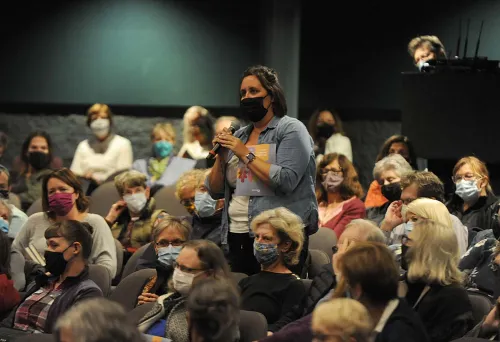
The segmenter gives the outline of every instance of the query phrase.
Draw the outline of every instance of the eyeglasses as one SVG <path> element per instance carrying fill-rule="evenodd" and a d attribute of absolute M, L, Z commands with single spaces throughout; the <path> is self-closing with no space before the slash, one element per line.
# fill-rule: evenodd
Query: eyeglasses
<path fill-rule="evenodd" d="M 193 198 L 189 198 L 191 199 L 185 199 L 180 201 L 180 205 L 181 204 L 186 207 L 192 206 L 194 202 L 195 199 Z"/>
<path fill-rule="evenodd" d="M 343 171 L 340 167 L 340 169 L 330 169 L 324 168 L 320 170 L 320 172 L 321 176 L 325 176 L 330 172 L 331 172 L 336 176 L 341 176 L 343 175 Z"/>
<path fill-rule="evenodd" d="M 474 180 L 476 179 L 476 175 L 472 173 L 467 173 L 463 175 L 456 175 L 451 177 L 451 178 L 454 183 L 457 183 L 461 181 L 462 180 L 471 181 L 469 180 Z"/>
<path fill-rule="evenodd" d="M 205 269 L 201 268 L 190 268 L 180 264 L 176 262 L 173 263 L 174 269 L 176 268 L 184 272 L 191 273 L 193 273 L 199 271 L 205 271 Z"/>
<path fill-rule="evenodd" d="M 167 247 L 170 245 L 174 246 L 175 247 L 182 246 L 185 242 L 186 241 L 182 240 L 176 239 L 178 240 L 169 241 L 165 240 L 161 240 L 156 243 L 156 246 L 161 248 L 166 247 Z"/>

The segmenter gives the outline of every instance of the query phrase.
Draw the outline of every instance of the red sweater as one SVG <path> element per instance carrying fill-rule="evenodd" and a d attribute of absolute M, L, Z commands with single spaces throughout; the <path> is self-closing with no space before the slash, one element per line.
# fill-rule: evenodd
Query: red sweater
<path fill-rule="evenodd" d="M 12 310 L 15 306 L 19 304 L 20 300 L 20 296 L 17 290 L 14 288 L 13 281 L 8 279 L 6 274 L 0 274 L 0 316 Z"/>
<path fill-rule="evenodd" d="M 345 228 L 352 220 L 356 219 L 365 218 L 366 214 L 365 207 L 364 203 L 358 198 L 355 198 L 344 203 L 341 211 L 335 216 L 331 219 L 326 222 L 321 222 L 320 226 L 332 229 L 336 234 L 339 240 L 341 235 L 344 232 Z"/>

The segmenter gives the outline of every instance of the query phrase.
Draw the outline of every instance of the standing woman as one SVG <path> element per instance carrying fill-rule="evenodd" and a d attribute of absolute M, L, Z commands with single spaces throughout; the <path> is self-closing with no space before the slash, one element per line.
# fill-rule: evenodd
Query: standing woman
<path fill-rule="evenodd" d="M 76 150 L 72 164 L 70 168 L 72 172 L 79 176 L 99 184 L 105 181 L 112 175 L 131 168 L 133 160 L 132 146 L 129 140 L 112 132 L 111 128 L 112 124 L 112 113 L 109 107 L 104 104 L 96 103 L 87 110 L 87 124 L 92 131 L 93 135 L 79 144 Z"/>
<path fill-rule="evenodd" d="M 315 152 L 318 164 L 323 157 L 323 156 L 332 153 L 336 153 L 345 155 L 350 160 L 348 161 L 353 162 L 352 148 L 350 139 L 345 135 L 340 117 L 337 111 L 325 109 L 317 109 L 312 115 L 308 124 L 308 130 L 315 144 Z"/>
<path fill-rule="evenodd" d="M 261 212 L 279 207 L 285 207 L 303 219 L 305 240 L 299 263 L 292 271 L 299 275 L 308 253 L 308 236 L 318 231 L 318 206 L 314 188 L 316 167 L 313 142 L 305 126 L 299 120 L 286 116 L 287 107 L 284 93 L 275 70 L 264 66 L 252 66 L 245 71 L 240 83 L 240 106 L 243 116 L 252 123 L 232 134 L 226 129 L 214 139 L 213 143 L 219 143 L 224 149 L 217 155 L 217 159 L 207 178 L 206 185 L 213 199 L 225 197 L 221 229 L 223 247 L 229 247 L 229 258 L 233 272 L 242 272 L 250 275 L 259 272 L 260 268 L 253 254 L 253 236 L 249 228 L 252 219 Z M 253 178 L 264 185 L 262 189 L 270 191 L 271 196 L 236 195 L 236 184 L 241 185 L 241 179 L 236 176 L 240 170 L 245 173 L 251 172 Z M 275 161 L 268 162 L 251 152 L 249 145 L 274 144 L 276 148 L 276 156 Z"/>

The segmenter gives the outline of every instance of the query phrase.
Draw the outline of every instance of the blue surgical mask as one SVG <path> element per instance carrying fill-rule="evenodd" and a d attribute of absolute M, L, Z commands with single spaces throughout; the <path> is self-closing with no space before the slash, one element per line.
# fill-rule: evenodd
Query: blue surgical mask
<path fill-rule="evenodd" d="M 164 140 L 162 140 L 154 143 L 153 148 L 153 152 L 155 157 L 164 158 L 168 157 L 171 154 L 173 147 L 172 143 L 169 142 Z"/>
<path fill-rule="evenodd" d="M 196 192 L 195 197 L 195 207 L 199 217 L 208 217 L 213 216 L 216 210 L 217 201 L 213 199 L 212 198 L 208 192 Z"/>
<path fill-rule="evenodd" d="M 407 234 L 413 230 L 414 226 L 414 222 L 413 221 L 409 221 L 404 224 L 405 233 Z"/>
<path fill-rule="evenodd" d="M 182 246 L 174 246 L 170 245 L 167 247 L 163 247 L 158 249 L 158 262 L 164 266 L 171 267 L 173 264 L 176 260 L 182 248 Z"/>
<path fill-rule="evenodd" d="M 253 246 L 254 250 L 254 254 L 259 264 L 264 265 L 269 265 L 277 261 L 279 255 L 278 248 L 277 244 L 272 244 L 260 243 L 255 240 Z"/>
<path fill-rule="evenodd" d="M 4 220 L 3 218 L 0 218 L 0 230 L 5 233 L 7 234 L 9 231 L 9 222 Z"/>
<path fill-rule="evenodd" d="M 477 180 L 462 180 L 456 184 L 456 189 L 455 193 L 461 198 L 462 198 L 465 203 L 475 203 L 479 198 L 480 194 L 480 190 L 477 185 Z"/>

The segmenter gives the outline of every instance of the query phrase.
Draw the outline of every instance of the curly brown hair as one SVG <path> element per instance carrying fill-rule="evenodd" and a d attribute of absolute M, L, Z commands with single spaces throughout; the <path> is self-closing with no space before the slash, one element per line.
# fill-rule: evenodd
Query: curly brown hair
<path fill-rule="evenodd" d="M 318 165 L 316 173 L 316 195 L 318 203 L 325 202 L 327 201 L 327 192 L 322 185 L 323 179 L 321 174 L 321 170 L 334 161 L 337 160 L 343 173 L 344 180 L 339 188 L 339 192 L 343 200 L 346 200 L 354 196 L 361 199 L 364 195 L 364 191 L 359 181 L 359 177 L 357 172 L 353 165 L 346 156 L 336 153 L 332 153 L 324 156 L 320 163 Z"/>

